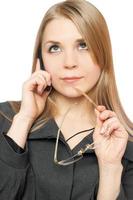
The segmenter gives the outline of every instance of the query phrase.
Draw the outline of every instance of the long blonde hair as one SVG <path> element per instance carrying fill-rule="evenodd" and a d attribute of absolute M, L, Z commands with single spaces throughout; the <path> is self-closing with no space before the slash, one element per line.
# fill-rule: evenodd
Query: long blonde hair
<path fill-rule="evenodd" d="M 97 84 L 91 92 L 91 96 L 96 103 L 96 104 L 105 105 L 107 109 L 113 110 L 117 115 L 119 119 L 126 129 L 130 135 L 132 135 L 133 123 L 129 120 L 124 111 L 121 104 L 118 93 L 116 83 L 114 72 L 112 53 L 112 49 L 110 39 L 108 28 L 105 20 L 103 16 L 97 8 L 93 5 L 87 1 L 83 0 L 68 0 L 54 5 L 46 12 L 39 28 L 35 44 L 33 59 L 32 73 L 34 72 L 38 55 L 38 51 L 41 46 L 43 33 L 48 23 L 58 17 L 64 17 L 71 20 L 75 25 L 79 31 L 86 42 L 90 52 L 93 59 L 100 67 L 102 72 Z M 54 115 L 53 110 L 55 109 L 55 105 L 53 103 L 53 98 L 56 98 L 54 94 L 54 89 L 50 95 L 49 95 L 45 109 L 45 110 L 35 123 L 31 131 L 31 132 L 38 128 L 51 117 Z M 11 105 L 16 112 L 18 113 L 21 102 L 10 102 Z"/>

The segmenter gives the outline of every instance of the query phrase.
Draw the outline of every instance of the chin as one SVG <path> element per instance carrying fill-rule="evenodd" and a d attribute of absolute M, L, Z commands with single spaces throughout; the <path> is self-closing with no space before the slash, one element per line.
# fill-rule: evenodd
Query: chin
<path fill-rule="evenodd" d="M 73 88 L 68 88 L 63 90 L 61 89 L 56 91 L 59 93 L 59 94 L 67 98 L 78 98 L 82 96 L 83 95 L 79 94 L 80 93 Z M 83 89 L 81 90 L 85 92 L 87 92 L 83 90 Z"/>

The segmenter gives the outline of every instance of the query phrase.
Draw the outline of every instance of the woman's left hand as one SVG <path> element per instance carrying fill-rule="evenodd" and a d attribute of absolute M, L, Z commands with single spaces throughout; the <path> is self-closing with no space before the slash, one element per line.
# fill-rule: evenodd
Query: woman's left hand
<path fill-rule="evenodd" d="M 103 106 L 98 106 L 96 110 L 95 109 L 97 119 L 96 122 L 96 127 L 93 135 L 93 139 L 95 143 L 96 149 L 95 147 L 95 152 L 99 162 L 105 164 L 116 164 L 121 163 L 121 160 L 126 148 L 127 143 L 128 139 L 128 134 L 124 127 L 121 123 L 117 117 L 116 113 L 110 110 L 108 110 Z"/>

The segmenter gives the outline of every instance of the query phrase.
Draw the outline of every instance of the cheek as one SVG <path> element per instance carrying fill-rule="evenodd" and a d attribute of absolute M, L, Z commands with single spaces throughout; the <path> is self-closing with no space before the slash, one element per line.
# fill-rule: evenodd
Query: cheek
<path fill-rule="evenodd" d="M 86 71 L 87 77 L 93 80 L 93 78 L 95 82 L 99 77 L 101 73 L 101 69 L 99 65 L 93 60 L 90 54 L 89 53 L 88 60 L 88 64 L 86 66 Z"/>
<path fill-rule="evenodd" d="M 45 66 L 45 70 L 48 72 L 50 72 L 52 70 L 53 66 L 52 67 L 53 63 L 54 62 L 50 62 L 50 58 L 48 62 L 47 59 L 44 59 L 43 61 Z"/>
<path fill-rule="evenodd" d="M 99 77 L 100 77 L 101 71 L 100 67 L 96 65 L 92 65 L 92 67 L 88 68 L 88 71 L 86 73 L 86 79 L 93 84 L 94 84 L 98 81 Z"/>
<path fill-rule="evenodd" d="M 60 59 L 54 58 L 50 56 L 45 56 L 47 57 L 43 59 L 46 71 L 50 73 L 51 74 L 52 74 L 59 70 L 59 66 L 61 65 L 59 62 Z"/>
<path fill-rule="evenodd" d="M 54 67 L 52 62 L 50 66 L 50 63 L 49 65 L 45 65 L 45 70 L 50 74 L 52 82 L 52 84 L 55 84 L 56 80 L 58 77 L 57 73 L 59 70 L 54 64 Z"/>

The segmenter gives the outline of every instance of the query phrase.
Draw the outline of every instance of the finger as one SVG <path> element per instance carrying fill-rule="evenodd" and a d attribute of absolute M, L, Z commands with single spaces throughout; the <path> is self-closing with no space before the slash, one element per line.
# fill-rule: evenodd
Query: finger
<path fill-rule="evenodd" d="M 52 82 L 51 84 L 52 80 L 51 82 L 51 77 L 49 73 L 45 72 L 45 78 L 48 86 L 51 86 Z"/>
<path fill-rule="evenodd" d="M 40 69 L 40 61 L 41 60 L 37 59 L 35 71 L 39 71 Z"/>
<path fill-rule="evenodd" d="M 114 122 L 113 123 L 109 125 L 107 130 L 104 134 L 104 136 L 108 136 L 112 134 L 115 130 L 120 130 L 121 128 L 121 127 L 118 121 Z"/>
<path fill-rule="evenodd" d="M 101 112 L 99 118 L 100 116 L 100 119 L 104 121 L 105 120 L 112 117 L 116 117 L 116 116 L 115 112 L 114 112 L 110 110 L 103 110 L 105 111 Z"/>
<path fill-rule="evenodd" d="M 30 82 L 32 83 L 33 87 L 33 89 L 37 91 L 37 93 L 42 94 L 42 93 L 44 90 L 45 87 L 46 89 L 47 84 L 45 80 L 41 80 L 43 79 L 38 76 L 37 76 L 33 78 L 31 78 Z"/>
<path fill-rule="evenodd" d="M 48 86 L 51 86 L 51 77 L 49 73 L 45 71 L 41 70 L 39 70 L 35 72 L 32 74 L 32 77 L 40 76 L 46 81 Z"/>
<path fill-rule="evenodd" d="M 107 109 L 106 108 L 106 107 L 102 105 L 98 105 L 97 108 L 98 111 L 101 112 Z"/>
<path fill-rule="evenodd" d="M 111 117 L 113 118 L 110 118 L 104 121 L 100 131 L 101 134 L 103 134 L 107 132 L 110 125 L 115 122 L 119 120 L 115 117 Z M 119 123 L 120 123 L 120 122 L 119 121 Z"/>
<path fill-rule="evenodd" d="M 48 84 L 48 82 L 46 78 L 46 77 L 41 74 L 38 74 L 37 77 L 38 77 L 45 83 L 44 85 L 44 87 L 45 85 L 44 90 L 45 88 Z"/>
<path fill-rule="evenodd" d="M 52 86 L 51 85 L 49 86 L 45 77 L 40 74 L 39 73 L 37 77 L 38 79 L 39 83 L 40 82 L 40 86 L 39 84 L 37 89 L 39 93 L 40 94 L 42 94 L 45 90 L 45 92 L 50 93 L 51 89 L 52 91 Z M 40 77 L 40 81 L 39 80 Z"/>
<path fill-rule="evenodd" d="M 96 109 L 95 108 L 96 119 L 96 123 L 95 132 L 98 132 L 99 133 L 101 129 L 103 123 L 99 117 L 100 116 L 100 112 Z"/>
<path fill-rule="evenodd" d="M 112 135 L 115 130 L 115 137 L 120 137 L 118 138 L 123 137 L 124 137 L 124 134 L 123 134 L 125 131 L 123 127 L 119 121 L 120 120 L 116 120 L 112 121 L 112 123 L 109 123 L 105 126 L 107 127 L 105 132 L 103 132 L 105 133 L 101 135 L 106 136 Z"/>

